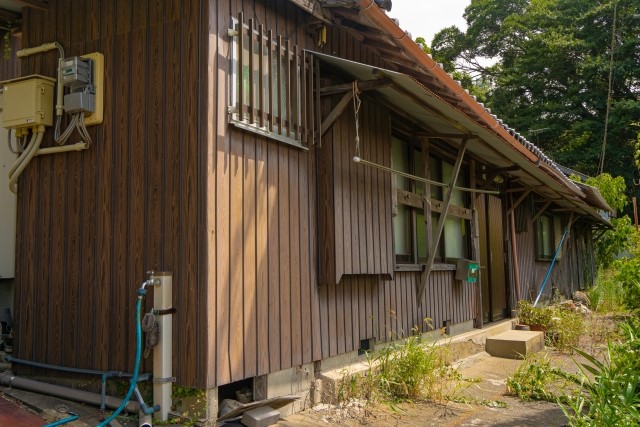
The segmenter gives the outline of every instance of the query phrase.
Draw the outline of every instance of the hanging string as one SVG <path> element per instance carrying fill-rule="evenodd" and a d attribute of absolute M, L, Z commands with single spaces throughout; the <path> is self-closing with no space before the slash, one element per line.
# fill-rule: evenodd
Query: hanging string
<path fill-rule="evenodd" d="M 359 134 L 359 113 L 361 102 L 359 95 L 360 91 L 358 87 L 357 81 L 354 81 L 352 87 L 353 85 L 353 95 L 352 97 L 353 101 L 355 124 L 355 129 L 356 133 L 355 140 L 355 145 L 356 157 L 360 158 L 360 144 L 359 146 L 360 141 Z"/>

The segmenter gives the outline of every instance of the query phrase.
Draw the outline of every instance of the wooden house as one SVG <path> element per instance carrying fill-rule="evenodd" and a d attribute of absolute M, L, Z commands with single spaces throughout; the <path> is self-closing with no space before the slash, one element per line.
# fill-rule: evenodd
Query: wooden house
<path fill-rule="evenodd" d="M 174 307 L 173 371 L 178 385 L 209 390 L 212 401 L 229 390 L 229 384 L 253 384 L 261 395 L 279 393 L 268 388 L 278 380 L 288 392 L 303 390 L 318 372 L 356 355 L 359 349 L 419 330 L 444 327 L 454 334 L 511 316 L 516 300 L 536 295 L 562 236 L 567 232 L 546 293 L 554 286 L 565 295 L 590 284 L 595 274 L 592 243 L 595 231 L 608 226 L 598 210 L 610 210 L 595 189 L 574 184 L 541 151 L 493 115 L 426 55 L 374 0 L 129 0 L 5 1 L 20 5 L 20 36 L 11 38 L 13 51 L 55 41 L 65 47 L 67 57 L 100 51 L 105 59 L 104 122 L 88 129 L 95 144 L 85 151 L 35 157 L 18 182 L 14 356 L 62 366 L 126 371 L 132 369 L 135 290 L 149 270 L 172 271 Z M 56 76 L 57 55 L 45 53 L 17 59 L 14 54 L 0 68 L 2 80 L 29 74 Z M 48 130 L 42 146 L 54 143 Z"/>

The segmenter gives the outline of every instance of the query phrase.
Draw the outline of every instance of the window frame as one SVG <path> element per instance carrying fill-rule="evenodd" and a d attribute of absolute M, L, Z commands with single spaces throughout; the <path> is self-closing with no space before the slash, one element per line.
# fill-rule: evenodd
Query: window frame
<path fill-rule="evenodd" d="M 544 213 L 535 221 L 535 236 L 536 260 L 542 262 L 548 262 L 552 261 L 561 238 L 561 228 L 562 226 L 560 217 L 550 214 Z M 547 221 L 545 226 L 547 234 L 545 243 L 541 241 L 546 237 L 544 236 L 543 221 Z M 559 250 L 556 260 L 561 259 L 562 254 L 562 250 Z M 547 253 L 544 246 L 550 251 Z"/>
<path fill-rule="evenodd" d="M 307 90 L 303 70 L 306 66 L 304 53 L 295 46 L 291 49 L 288 41 L 282 42 L 282 37 L 270 36 L 271 32 L 255 30 L 236 17 L 232 17 L 232 28 L 229 32 L 230 38 L 229 100 L 228 115 L 228 122 L 237 128 L 264 136 L 304 150 L 309 150 L 303 142 L 302 130 L 305 125 L 303 121 L 304 96 L 302 92 Z M 243 37 L 242 83 L 239 82 L 239 38 Z M 239 111 L 240 84 L 247 88 L 243 91 L 242 111 Z M 249 32 L 259 40 L 262 35 L 262 43 L 255 40 L 249 44 Z M 260 57 L 262 57 L 262 75 L 260 75 Z M 253 52 L 248 51 L 253 45 Z M 262 87 L 262 97 L 259 95 Z"/>
<path fill-rule="evenodd" d="M 426 263 L 426 255 L 431 248 L 427 247 L 425 256 L 421 258 L 418 240 L 420 239 L 418 222 L 420 217 L 424 218 L 424 186 L 419 182 L 406 178 L 402 178 L 407 183 L 405 188 L 398 188 L 398 176 L 396 175 L 393 182 L 393 191 L 394 195 L 392 231 L 394 240 L 394 271 L 421 271 Z M 391 165 L 393 169 L 400 170 L 418 176 L 424 176 L 424 165 L 422 170 L 418 170 L 415 160 L 418 153 L 422 153 L 422 148 L 419 144 L 413 143 L 402 137 L 394 134 L 391 139 L 392 149 Z M 462 234 L 464 255 L 460 258 L 469 259 L 471 252 L 471 200 L 469 194 L 461 191 L 463 206 L 451 204 L 448 218 L 464 220 L 465 230 Z M 410 212 L 410 219 L 407 225 L 409 234 L 411 251 L 409 255 L 403 254 L 404 259 L 399 258 L 397 243 L 397 214 L 400 206 L 406 206 Z M 440 214 L 444 197 L 443 187 L 432 185 L 430 197 L 432 221 L 432 234 L 437 223 Z M 451 269 L 455 270 L 455 262 L 451 261 L 460 257 L 446 257 L 447 248 L 446 237 L 442 236 L 438 245 L 436 259 L 438 263 L 433 266 L 435 270 Z M 433 164 L 430 165 L 430 179 L 435 181 L 442 182 L 443 174 L 443 167 L 445 163 L 453 165 L 446 157 L 429 153 L 428 161 L 436 163 L 437 167 L 433 169 Z M 402 144 L 402 150 L 405 157 L 405 164 L 409 165 L 408 171 L 398 167 L 393 162 L 395 144 Z M 458 185 L 465 186 L 469 179 L 466 170 L 461 170 L 461 174 L 458 178 Z M 422 227 L 423 232 L 426 246 L 426 230 Z M 419 191 L 421 185 L 423 190 Z"/>

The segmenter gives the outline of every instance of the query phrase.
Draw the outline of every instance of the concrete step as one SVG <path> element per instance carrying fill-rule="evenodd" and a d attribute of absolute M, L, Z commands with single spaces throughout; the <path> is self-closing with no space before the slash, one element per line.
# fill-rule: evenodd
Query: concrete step
<path fill-rule="evenodd" d="M 524 358 L 526 355 L 536 353 L 544 349 L 544 332 L 534 331 L 511 330 L 487 338 L 485 348 L 486 352 L 495 357 L 509 358 L 513 359 Z"/>

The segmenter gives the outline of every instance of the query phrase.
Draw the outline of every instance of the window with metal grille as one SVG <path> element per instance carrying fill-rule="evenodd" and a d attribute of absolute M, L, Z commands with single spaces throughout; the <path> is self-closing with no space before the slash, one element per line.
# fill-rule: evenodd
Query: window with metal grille
<path fill-rule="evenodd" d="M 229 30 L 231 41 L 231 104 L 229 108 L 229 123 L 242 129 L 260 134 L 273 139 L 305 149 L 315 138 L 313 93 L 317 70 L 313 58 L 280 36 L 274 37 L 271 30 L 266 31 L 261 24 L 255 29 L 254 19 L 248 19 L 244 25 L 242 12 L 233 20 L 233 29 Z"/>

